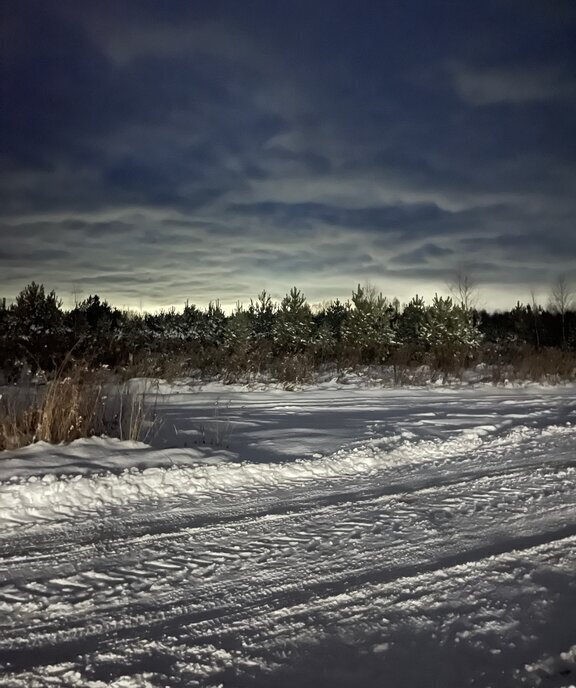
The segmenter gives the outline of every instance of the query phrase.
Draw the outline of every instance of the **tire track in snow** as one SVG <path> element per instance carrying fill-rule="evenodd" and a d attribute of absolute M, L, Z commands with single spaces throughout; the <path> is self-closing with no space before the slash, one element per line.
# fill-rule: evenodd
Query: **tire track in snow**
<path fill-rule="evenodd" d="M 286 587 L 275 580 L 267 588 L 265 594 L 258 593 L 253 587 L 241 591 L 236 599 L 199 611 L 194 605 L 168 604 L 153 610 L 135 609 L 132 617 L 126 619 L 114 618 L 102 622 L 92 620 L 88 626 L 48 631 L 42 642 L 33 637 L 7 648 L 0 645 L 0 665 L 9 666 L 12 671 L 18 671 L 33 664 L 37 666 L 72 661 L 80 655 L 96 652 L 103 642 L 122 646 L 125 642 L 145 636 L 149 641 L 160 640 L 177 628 L 183 629 L 193 636 L 194 645 L 213 645 L 231 632 L 255 635 L 254 620 L 261 626 L 294 608 L 315 609 L 344 596 L 362 595 L 363 590 L 401 581 L 408 590 L 415 586 L 409 581 L 431 575 L 446 581 L 452 569 L 464 567 L 471 564 L 498 567 L 500 558 L 521 557 L 544 545 L 560 545 L 576 538 L 576 524 L 554 531 L 500 542 L 493 545 L 466 551 L 431 562 L 380 571 L 371 569 L 329 581 L 322 580 L 308 581 L 304 589 L 295 583 Z M 215 599 L 224 600 L 221 592 Z"/>
<path fill-rule="evenodd" d="M 441 455 L 445 443 L 423 443 L 431 453 L 423 463 L 416 458 L 422 451 L 421 443 L 409 446 L 408 450 L 415 453 L 414 460 L 406 464 L 379 467 L 377 460 L 373 470 L 359 470 L 357 474 L 338 476 L 319 476 L 300 485 L 298 480 L 279 488 L 272 484 L 257 484 L 242 495 L 242 507 L 238 506 L 237 490 L 233 488 L 223 495 L 217 492 L 210 503 L 197 503 L 194 494 L 151 501 L 81 514 L 85 520 L 72 528 L 66 523 L 47 521 L 31 533 L 24 530 L 17 539 L 9 534 L 0 534 L 0 556 L 6 557 L 58 550 L 59 543 L 72 542 L 79 546 L 88 543 L 107 542 L 115 538 L 126 538 L 128 534 L 159 534 L 226 521 L 240 520 L 266 514 L 279 514 L 289 510 L 307 509 L 310 504 L 326 504 L 357 499 L 370 498 L 375 495 L 411 492 L 428 487 L 471 480 L 483 475 L 498 475 L 509 472 L 512 466 L 520 473 L 529 467 L 548 463 L 561 467 L 576 466 L 576 459 L 570 442 L 566 442 L 572 434 L 576 435 L 576 427 L 557 428 L 560 434 L 551 438 L 567 443 L 567 448 L 557 447 L 548 456 L 541 451 L 541 440 L 550 441 L 550 436 L 531 432 L 523 436 L 527 428 L 516 428 L 512 433 L 469 447 L 467 451 L 451 451 L 447 458 Z M 385 463 L 388 448 L 366 443 L 353 447 L 361 462 L 367 457 L 373 461 L 375 454 L 384 452 L 383 459 Z M 503 455 L 512 442 L 516 457 L 512 461 Z M 335 456 L 351 454 L 349 449 L 337 452 Z"/>
<path fill-rule="evenodd" d="M 446 458 L 434 456 L 432 460 L 392 468 L 308 479 L 304 487 L 297 482 L 262 499 L 270 484 L 243 495 L 244 503 L 225 502 L 190 508 L 177 500 L 160 500 L 155 507 L 176 512 L 154 515 L 146 503 L 130 512 L 119 511 L 108 517 L 92 512 L 83 516 L 72 551 L 64 530 L 47 524 L 20 543 L 21 532 L 4 538 L 0 598 L 5 620 L 1 620 L 0 662 L 16 671 L 57 661 L 77 662 L 77 656 L 98 652 L 109 646 L 119 652 L 133 641 L 162 642 L 171 637 L 183 638 L 188 645 L 222 644 L 233 633 L 255 638 L 254 619 L 266 644 L 273 641 L 273 620 L 295 608 L 324 609 L 328 601 L 343 595 L 361 596 L 364 588 L 442 574 L 454 567 L 486 562 L 515 550 L 519 557 L 545 543 L 560 542 L 576 534 L 573 525 L 574 495 L 576 471 L 572 433 L 528 433 L 524 443 L 500 439 L 477 443 Z M 42 554 L 25 549 L 34 545 Z"/>
<path fill-rule="evenodd" d="M 271 508 L 260 504 L 253 512 L 247 507 L 248 513 L 240 512 L 217 514 L 198 520 L 193 518 L 191 523 L 186 521 L 186 514 L 180 514 L 178 520 L 170 516 L 162 528 L 151 528 L 147 522 L 140 524 L 146 535 L 134 534 L 128 537 L 103 538 L 107 529 L 96 528 L 97 538 L 91 538 L 75 552 L 69 553 L 66 559 L 68 568 L 75 559 L 80 561 L 87 556 L 105 553 L 97 551 L 100 544 L 106 542 L 106 556 L 111 557 L 118 550 L 150 542 L 151 538 L 163 536 L 164 542 L 191 534 L 195 530 L 218 526 L 252 529 L 259 520 L 273 517 L 304 518 L 309 519 L 322 508 L 343 506 L 347 510 L 361 502 L 383 504 L 392 500 L 399 500 L 400 505 L 412 502 L 426 493 L 434 494 L 436 513 L 448 515 L 469 512 L 471 508 L 477 511 L 496 505 L 536 499 L 573 490 L 575 485 L 576 464 L 576 459 L 535 469 L 531 476 L 538 475 L 540 482 L 525 487 L 523 480 L 527 469 L 520 467 L 496 471 L 484 471 L 470 475 L 452 477 L 442 482 L 437 478 L 408 483 L 394 484 L 297 500 L 275 503 Z M 50 560 L 56 553 L 69 551 L 69 533 L 66 531 L 66 541 L 56 549 L 50 544 L 51 554 L 39 557 L 37 553 L 21 552 L 18 543 L 14 543 L 18 552 L 5 552 L 0 567 L 0 582 L 4 582 L 9 574 L 21 569 L 28 570 L 35 562 L 40 565 L 40 570 L 46 571 L 46 559 Z M 330 532 L 338 532 L 336 527 L 330 521 L 327 526 Z M 442 497 L 441 489 L 450 491 L 448 497 Z M 79 528 L 83 540 L 93 532 L 85 533 Z M 453 493 L 464 496 L 455 500 L 449 496 Z M 523 483 L 521 488 L 514 487 L 516 481 Z M 115 540 L 119 541 L 118 547 L 114 547 Z M 351 530 L 356 530 L 353 522 Z"/>
<path fill-rule="evenodd" d="M 205 528 L 211 525 L 236 526 L 240 528 L 252 528 L 257 519 L 288 514 L 290 518 L 317 512 L 322 507 L 337 507 L 342 503 L 347 510 L 350 505 L 360 502 L 370 502 L 381 498 L 385 501 L 398 498 L 404 501 L 410 501 L 427 492 L 433 492 L 441 512 L 439 488 L 449 489 L 456 493 L 467 493 L 462 499 L 462 504 L 447 504 L 448 509 L 467 511 L 467 504 L 472 502 L 477 510 L 483 509 L 482 500 L 486 501 L 490 491 L 483 484 L 490 485 L 490 481 L 497 481 L 493 487 L 495 501 L 505 502 L 517 500 L 536 499 L 540 490 L 544 493 L 564 492 L 573 489 L 574 462 L 569 461 L 533 469 L 532 476 L 539 476 L 541 482 L 524 487 L 523 474 L 526 470 L 518 467 L 494 472 L 482 472 L 460 478 L 452 478 L 441 484 L 437 479 L 432 481 L 424 480 L 422 484 L 409 483 L 335 494 L 322 497 L 315 496 L 304 501 L 282 502 L 269 509 L 265 504 L 262 513 L 250 513 L 216 514 L 198 523 L 194 518 L 191 524 L 176 523 L 178 527 L 174 527 L 174 521 L 170 515 L 165 530 L 148 533 L 144 536 L 136 534 L 128 538 L 120 538 L 120 549 L 148 541 L 150 537 L 164 535 L 175 539 L 198 528 Z M 46 556 L 17 553 L 4 553 L 4 565 L 0 569 L 0 581 L 3 575 L 2 571 L 13 571 L 15 566 L 28 566 L 27 562 L 36 561 L 44 568 Z M 77 553 L 80 558 L 96 552 L 100 542 L 99 538 L 90 541 Z M 112 546 L 113 540 L 107 540 L 105 554 L 110 557 L 114 550 Z M 520 489 L 515 488 L 513 483 L 517 478 L 521 484 Z M 70 546 L 67 541 L 61 545 L 63 551 Z M 512 488 L 506 487 L 503 481 L 512 484 Z M 143 527 L 149 530 L 147 522 Z"/>
<path fill-rule="evenodd" d="M 345 579 L 354 584 L 349 572 L 356 571 L 357 586 L 379 565 L 379 575 L 394 576 L 390 562 L 378 560 L 378 552 L 390 550 L 406 558 L 419 549 L 419 559 L 399 570 L 403 576 L 412 567 L 426 568 L 444 557 L 469 557 L 468 553 L 441 553 L 447 525 L 432 517 L 434 508 L 444 514 L 448 508 L 460 521 L 459 536 L 471 539 L 478 526 L 478 514 L 485 512 L 489 524 L 496 510 L 506 526 L 495 531 L 506 549 L 511 541 L 501 536 L 509 527 L 513 515 L 520 515 L 524 526 L 533 531 L 544 500 L 549 524 L 554 511 L 553 498 L 558 497 L 558 521 L 562 521 L 566 494 L 574 489 L 574 471 L 568 471 L 560 483 L 556 469 L 541 469 L 533 486 L 518 488 L 518 474 L 511 471 L 505 479 L 478 478 L 475 488 L 459 499 L 463 485 L 458 483 L 398 498 L 386 496 L 319 507 L 300 513 L 288 512 L 272 520 L 268 515 L 242 523 L 218 524 L 200 531 L 142 538 L 131 542 L 117 541 L 108 547 L 101 563 L 107 571 L 89 570 L 99 553 L 85 564 L 71 556 L 64 565 L 52 563 L 52 572 L 46 562 L 34 573 L 33 562 L 22 562 L 20 570 L 8 569 L 18 576 L 5 584 L 0 594 L 16 610 L 19 593 L 29 595 L 22 603 L 27 616 L 33 612 L 34 599 L 44 609 L 49 608 L 52 597 L 57 603 L 58 623 L 29 630 L 46 638 L 62 624 L 60 604 L 64 596 L 70 608 L 64 624 L 73 626 L 75 605 L 88 598 L 96 602 L 91 611 L 121 617 L 128 608 L 151 608 L 150 615 L 162 614 L 179 602 L 173 587 L 182 586 L 180 597 L 193 593 L 207 599 L 216 599 L 226 593 L 227 585 L 201 585 L 202 579 L 211 580 L 220 568 L 233 587 L 246 580 L 261 579 L 268 587 L 276 580 L 286 586 L 286 556 L 291 560 L 290 578 L 305 581 L 307 591 L 319 586 L 331 587 L 344 570 Z M 413 538 L 407 551 L 396 546 L 409 533 L 421 530 L 420 544 Z M 426 553 L 435 543 L 441 555 L 427 562 Z M 244 551 L 235 551 L 232 542 L 244 542 Z M 125 604 L 113 605 L 121 589 Z M 488 553 L 491 545 L 481 545 L 479 551 Z M 370 560 L 368 574 L 363 572 L 367 556 Z M 26 582 L 18 587 L 17 578 L 27 576 Z M 139 583 L 133 592 L 129 584 L 133 579 Z M 533 536 L 546 539 L 548 530 Z M 107 621 L 115 628 L 119 622 L 112 618 Z M 338 538 L 334 537 L 335 523 L 339 524 Z M 516 540 L 522 544 L 524 536 L 518 535 Z M 472 520 L 465 528 L 465 516 Z M 82 610 L 79 623 L 85 623 Z M 65 568 L 74 572 L 66 577 Z M 487 535 L 494 536 L 494 528 Z M 186 582 L 191 575 L 195 580 Z"/>

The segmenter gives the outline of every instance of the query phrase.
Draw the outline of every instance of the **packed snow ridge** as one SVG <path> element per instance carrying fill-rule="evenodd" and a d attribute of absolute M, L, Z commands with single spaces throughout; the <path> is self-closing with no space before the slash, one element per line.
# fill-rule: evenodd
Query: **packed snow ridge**
<path fill-rule="evenodd" d="M 161 386 L 154 404 L 163 423 L 150 445 L 97 438 L 57 447 L 41 444 L 3 455 L 0 465 L 0 685 L 13 686 L 426 686 L 568 686 L 576 684 L 576 404 L 573 387 L 390 389 L 318 386 L 295 392 L 209 385 L 201 389 L 184 383 Z"/>

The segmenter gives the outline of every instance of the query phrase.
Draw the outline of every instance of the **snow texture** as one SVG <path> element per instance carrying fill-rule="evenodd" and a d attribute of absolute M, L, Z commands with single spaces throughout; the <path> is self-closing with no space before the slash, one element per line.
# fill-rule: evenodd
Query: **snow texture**
<path fill-rule="evenodd" d="M 182 384 L 160 385 L 153 405 L 162 421 L 151 445 L 96 438 L 56 447 L 42 444 L 2 455 L 0 470 L 0 686 L 443 686 L 533 686 L 568 687 L 576 683 L 576 404 L 572 387 L 382 389 L 332 383 L 296 391 Z"/>

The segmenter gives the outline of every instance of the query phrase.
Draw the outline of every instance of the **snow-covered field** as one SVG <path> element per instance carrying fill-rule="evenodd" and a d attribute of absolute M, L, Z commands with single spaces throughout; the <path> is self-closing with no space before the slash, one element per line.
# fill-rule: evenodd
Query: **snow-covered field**
<path fill-rule="evenodd" d="M 104 439 L 81 440 L 67 447 L 42 445 L 0 454 L 0 686 L 381 686 L 400 687 L 523 686 L 566 687 L 576 684 L 576 402 L 573 387 L 381 389 L 331 383 L 296 391 L 217 386 L 160 385 L 154 403 L 162 423 L 152 434 L 151 446 Z"/>

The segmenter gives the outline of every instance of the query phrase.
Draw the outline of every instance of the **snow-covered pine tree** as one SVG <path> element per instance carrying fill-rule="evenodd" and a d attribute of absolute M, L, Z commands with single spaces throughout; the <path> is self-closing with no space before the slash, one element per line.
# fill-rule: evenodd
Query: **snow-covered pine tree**
<path fill-rule="evenodd" d="M 106 300 L 101 300 L 98 295 L 90 295 L 75 306 L 72 310 L 65 314 L 65 321 L 70 331 L 75 348 L 75 352 L 84 357 L 93 364 L 103 363 L 114 364 L 113 347 L 114 334 L 120 326 L 122 319 L 121 312 L 110 306 Z"/>
<path fill-rule="evenodd" d="M 248 353 L 252 328 L 250 313 L 238 301 L 227 323 L 227 337 L 226 341 L 228 349 L 229 355 L 234 356 L 239 360 L 245 359 Z"/>
<path fill-rule="evenodd" d="M 394 342 L 394 333 L 392 327 L 392 319 L 395 313 L 395 309 L 383 295 L 369 288 L 363 288 L 359 284 L 357 290 L 353 292 L 352 299 L 353 306 L 343 326 L 343 339 L 351 356 L 357 356 L 362 363 L 382 363 L 389 355 Z"/>
<path fill-rule="evenodd" d="M 9 335 L 20 350 L 20 356 L 25 359 L 33 369 L 50 370 L 64 356 L 69 345 L 66 328 L 64 322 L 64 315 L 61 309 L 62 302 L 57 297 L 54 291 L 46 293 L 43 285 L 32 282 L 17 295 L 15 302 L 11 307 L 7 318 L 8 330 Z"/>
<path fill-rule="evenodd" d="M 291 354 L 304 352 L 311 346 L 313 321 L 311 309 L 307 302 L 304 294 L 294 286 L 283 299 L 277 312 L 272 332 L 275 351 L 280 354 Z"/>
<path fill-rule="evenodd" d="M 414 351 L 425 351 L 427 344 L 427 315 L 426 306 L 423 298 L 416 294 L 404 308 L 400 314 L 396 322 L 396 338 L 399 345 L 411 347 Z"/>
<path fill-rule="evenodd" d="M 228 338 L 227 317 L 222 308 L 219 301 L 209 303 L 208 307 L 204 313 L 204 323 L 203 342 L 205 346 L 218 348 L 224 345 Z"/>
<path fill-rule="evenodd" d="M 435 359 L 436 365 L 446 371 L 463 366 L 479 345 L 481 340 L 481 335 L 473 320 L 472 311 L 454 303 L 450 297 L 440 297 L 436 294 L 427 311 L 426 338 L 428 346 Z"/>
<path fill-rule="evenodd" d="M 251 333 L 250 337 L 252 346 L 257 347 L 267 346 L 272 343 L 276 308 L 269 294 L 264 289 L 258 296 L 256 301 L 251 301 L 248 311 L 251 323 Z"/>
<path fill-rule="evenodd" d="M 201 344 L 204 336 L 204 317 L 202 311 L 193 304 L 187 302 L 183 310 L 182 317 L 182 328 L 183 338 L 188 342 L 199 344 Z"/>

